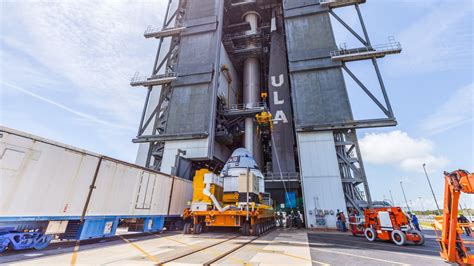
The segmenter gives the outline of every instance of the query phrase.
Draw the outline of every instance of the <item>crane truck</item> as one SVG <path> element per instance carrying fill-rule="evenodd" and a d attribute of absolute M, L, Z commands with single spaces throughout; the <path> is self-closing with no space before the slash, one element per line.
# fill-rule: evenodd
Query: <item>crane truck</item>
<path fill-rule="evenodd" d="M 458 212 L 460 193 L 474 194 L 474 175 L 465 170 L 457 170 L 452 172 L 444 172 L 445 177 L 444 202 L 443 215 L 435 217 L 433 226 L 437 236 L 437 240 L 440 246 L 440 256 L 447 262 L 452 263 L 456 263 L 460 265 L 474 265 L 474 257 L 466 245 L 470 245 L 474 244 L 474 241 L 467 241 L 462 239 L 462 233 L 464 228 L 472 228 L 474 223 L 458 223 Z M 442 233 L 439 235 L 439 230 Z"/>

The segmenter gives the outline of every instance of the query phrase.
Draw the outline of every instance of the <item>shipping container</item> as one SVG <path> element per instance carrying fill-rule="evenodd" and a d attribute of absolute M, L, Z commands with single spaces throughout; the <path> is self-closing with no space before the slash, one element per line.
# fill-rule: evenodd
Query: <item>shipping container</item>
<path fill-rule="evenodd" d="M 46 247 L 55 235 L 63 239 L 85 239 L 106 237 L 115 235 L 119 227 L 123 230 L 145 232 L 162 230 L 166 219 L 177 220 L 192 197 L 192 182 L 118 160 L 4 127 L 0 127 L 0 252 L 9 246 L 15 249 L 34 248 L 40 249 Z"/>

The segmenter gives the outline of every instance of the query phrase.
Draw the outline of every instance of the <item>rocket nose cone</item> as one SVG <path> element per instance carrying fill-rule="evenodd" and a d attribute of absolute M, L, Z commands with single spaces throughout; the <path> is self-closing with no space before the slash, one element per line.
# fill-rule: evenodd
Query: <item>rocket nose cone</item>
<path fill-rule="evenodd" d="M 231 157 L 236 156 L 242 156 L 251 157 L 253 158 L 251 154 L 247 149 L 243 148 L 238 148 L 232 153 Z"/>
<path fill-rule="evenodd" d="M 223 174 L 227 173 L 229 169 L 244 168 L 255 169 L 259 169 L 254 158 L 248 150 L 243 148 L 239 148 L 235 150 L 234 151 L 230 158 L 229 158 L 224 166 L 223 170 Z"/>

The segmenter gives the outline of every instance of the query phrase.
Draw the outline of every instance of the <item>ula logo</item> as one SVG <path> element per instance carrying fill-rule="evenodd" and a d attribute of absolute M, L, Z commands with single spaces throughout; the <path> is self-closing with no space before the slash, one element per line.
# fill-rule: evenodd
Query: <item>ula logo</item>
<path fill-rule="evenodd" d="M 276 106 L 282 105 L 286 102 L 285 101 L 284 99 L 280 100 L 279 97 L 279 92 L 277 89 L 283 86 L 285 82 L 284 76 L 285 75 L 281 74 L 278 77 L 278 81 L 276 76 L 271 76 L 271 85 L 275 87 L 275 91 L 273 93 L 273 104 Z M 280 109 L 278 111 L 278 108 L 274 116 L 274 124 L 278 124 L 280 120 L 284 123 L 288 123 L 288 120 L 286 115 L 284 111 Z"/>

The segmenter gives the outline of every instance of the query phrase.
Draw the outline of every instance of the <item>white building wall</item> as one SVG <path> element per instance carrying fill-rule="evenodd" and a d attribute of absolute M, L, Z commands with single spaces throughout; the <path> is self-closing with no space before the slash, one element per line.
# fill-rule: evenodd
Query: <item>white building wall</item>
<path fill-rule="evenodd" d="M 207 138 L 205 139 L 177 140 L 175 141 L 166 141 L 165 144 L 164 152 L 160 171 L 167 174 L 171 174 L 172 167 L 174 167 L 176 160 L 176 156 L 179 148 L 186 151 L 186 155 L 181 155 L 182 157 L 192 159 L 203 159 L 208 157 L 208 153 L 209 139 Z"/>
<path fill-rule="evenodd" d="M 336 228 L 336 213 L 337 209 L 346 211 L 346 206 L 338 164 L 338 162 L 333 135 L 332 131 L 326 131 L 322 132 L 310 132 L 298 133 L 297 137 L 300 161 L 300 169 L 302 181 L 303 193 L 305 208 L 305 220 L 308 228 L 317 228 L 321 227 Z M 317 210 L 322 210 L 329 214 L 325 216 L 326 226 L 318 226 L 316 222 L 316 216 Z"/>

